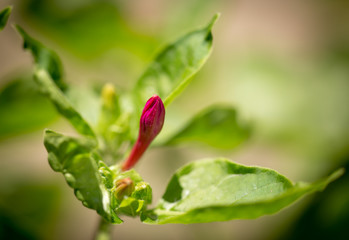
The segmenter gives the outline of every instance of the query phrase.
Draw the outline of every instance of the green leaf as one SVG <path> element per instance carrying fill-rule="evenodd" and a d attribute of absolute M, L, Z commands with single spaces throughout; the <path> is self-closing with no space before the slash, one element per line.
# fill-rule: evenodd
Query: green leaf
<path fill-rule="evenodd" d="M 0 14 L 0 31 L 3 30 L 7 23 L 9 17 L 12 10 L 12 7 L 7 7 L 1 11 Z"/>
<path fill-rule="evenodd" d="M 117 51 L 117 56 L 127 54 L 116 64 L 116 68 L 125 69 L 132 71 L 132 67 L 137 66 L 139 59 L 134 57 L 139 57 L 143 60 L 148 58 L 157 41 L 153 37 L 154 33 L 142 31 L 137 24 L 133 24 L 124 12 L 122 6 L 110 1 L 74 1 L 74 6 L 68 7 L 59 0 L 26 0 L 22 10 L 21 15 L 30 20 L 30 22 L 44 34 L 61 47 L 65 48 L 69 53 L 74 54 L 84 60 L 91 60 L 103 56 L 107 51 L 110 55 L 110 50 Z"/>
<path fill-rule="evenodd" d="M 64 94 L 72 105 L 73 108 L 92 126 L 96 126 L 98 121 L 98 117 L 100 113 L 100 97 L 98 92 L 90 85 L 87 84 L 82 86 L 70 86 Z"/>
<path fill-rule="evenodd" d="M 24 42 L 22 48 L 30 50 L 33 56 L 35 62 L 39 68 L 46 70 L 54 81 L 57 86 L 63 91 L 67 88 L 66 83 L 62 80 L 63 75 L 62 64 L 57 54 L 53 51 L 47 48 L 42 44 L 27 34 L 20 26 L 16 25 L 17 30 L 22 37 Z"/>
<path fill-rule="evenodd" d="M 17 25 L 16 28 L 21 35 L 24 41 L 24 48 L 30 50 L 37 65 L 34 72 L 34 79 L 37 83 L 41 92 L 47 96 L 53 103 L 60 114 L 67 118 L 79 133 L 94 137 L 95 135 L 90 126 L 72 106 L 63 93 L 66 88 L 66 84 L 62 79 L 62 64 L 57 54 L 44 46 L 39 42 L 28 35 L 21 27 Z"/>
<path fill-rule="evenodd" d="M 121 223 L 121 221 L 110 206 L 110 193 L 107 189 L 99 172 L 99 168 L 98 164 L 99 156 L 94 152 L 96 147 L 95 141 L 88 138 L 83 138 L 79 139 L 61 135 L 50 130 L 45 130 L 44 144 L 48 153 L 48 160 L 52 169 L 63 174 L 69 186 L 73 188 L 76 196 L 86 207 L 94 209 L 103 217 L 108 221 L 112 223 Z"/>
<path fill-rule="evenodd" d="M 66 118 L 75 128 L 79 133 L 89 136 L 96 137 L 93 131 L 86 121 L 82 118 L 80 114 L 72 107 L 70 103 L 62 92 L 53 81 L 50 76 L 45 70 L 41 69 L 37 69 L 34 73 L 34 79 L 37 83 L 39 87 L 41 92 L 49 98 L 55 106 L 58 112 Z"/>
<path fill-rule="evenodd" d="M 250 136 L 250 128 L 245 124 L 239 121 L 236 110 L 228 106 L 213 106 L 203 111 L 197 115 L 180 130 L 166 141 L 165 145 L 172 145 L 184 142 L 196 141 L 197 142 L 202 142 L 214 147 L 224 149 L 231 149 L 243 142 Z"/>
<path fill-rule="evenodd" d="M 328 184 L 336 179 L 343 174 L 343 168 L 337 171 L 327 178 L 311 184 L 301 183 L 292 184 L 290 180 L 273 170 L 257 167 L 249 167 L 237 164 L 225 159 L 220 158 L 216 159 L 203 160 L 188 164 L 176 172 L 169 183 L 165 193 L 156 208 L 145 215 L 142 220 L 147 223 L 155 224 L 176 223 L 198 223 L 218 221 L 226 221 L 234 219 L 253 219 L 264 215 L 276 213 L 305 195 L 313 192 L 323 190 Z"/>
<path fill-rule="evenodd" d="M 208 58 L 211 52 L 212 46 L 212 38 L 211 29 L 218 18 L 218 14 L 216 14 L 207 26 L 202 29 L 195 31 L 189 33 L 172 44 L 168 46 L 158 54 L 154 61 L 150 65 L 138 81 L 134 89 L 136 94 L 139 98 L 140 103 L 144 104 L 152 95 L 156 94 L 164 100 L 164 105 L 167 106 L 190 82 L 192 76 L 201 68 Z"/>
<path fill-rule="evenodd" d="M 20 181 L 17 175 L 17 178 L 13 178 L 0 186 L 0 239 L 50 239 L 57 226 L 57 219 L 61 210 L 61 193 L 60 188 L 56 185 L 42 181 L 40 183 L 27 178 Z"/>
<path fill-rule="evenodd" d="M 19 77 L 12 80 L 1 89 L 0 90 L 0 139 L 35 130 L 44 126 L 58 118 L 58 115 L 49 100 L 37 93 L 36 84 L 30 79 L 26 77 Z"/>

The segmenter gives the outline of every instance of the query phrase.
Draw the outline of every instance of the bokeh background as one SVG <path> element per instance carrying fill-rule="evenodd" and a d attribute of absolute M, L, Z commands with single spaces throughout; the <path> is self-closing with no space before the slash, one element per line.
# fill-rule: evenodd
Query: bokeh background
<path fill-rule="evenodd" d="M 206 157 L 225 156 L 239 163 L 273 168 L 294 181 L 314 181 L 325 176 L 335 169 L 349 166 L 349 2 L 345 0 L 218 0 L 214 1 L 200 0 L 185 1 L 141 0 L 1 0 L 0 9 L 12 4 L 13 11 L 8 24 L 0 34 L 0 239 L 91 239 L 98 224 L 98 218 L 95 212 L 82 206 L 66 183 L 63 177 L 50 169 L 42 142 L 43 128 L 50 128 L 69 133 L 73 131 L 67 122 L 59 117 L 49 102 L 35 92 L 31 78 L 33 63 L 30 55 L 22 50 L 22 40 L 10 24 L 18 23 L 33 36 L 58 53 L 63 62 L 67 81 L 83 88 L 98 83 L 112 82 L 121 88 L 130 88 L 159 49 L 189 31 L 206 24 L 217 11 L 222 15 L 213 30 L 214 48 L 211 57 L 186 90 L 167 109 L 169 128 L 185 123 L 194 113 L 215 103 L 228 103 L 237 109 L 243 121 L 249 121 L 253 127 L 253 137 L 233 151 L 221 151 L 198 144 L 149 150 L 137 167 L 142 176 L 153 188 L 155 204 L 161 196 L 172 173 L 187 162 Z M 154 226 L 142 224 L 138 219 L 124 218 L 126 222 L 113 228 L 114 239 L 295 239 L 349 239 L 349 177 L 347 173 L 322 192 L 309 196 L 277 214 L 256 219 L 204 224 Z"/>

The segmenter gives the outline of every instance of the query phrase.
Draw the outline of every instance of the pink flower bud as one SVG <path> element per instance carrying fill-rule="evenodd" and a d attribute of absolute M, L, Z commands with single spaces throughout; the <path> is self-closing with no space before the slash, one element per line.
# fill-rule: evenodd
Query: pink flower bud
<path fill-rule="evenodd" d="M 165 109 L 162 101 L 160 97 L 155 95 L 147 101 L 142 113 L 140 120 L 140 124 L 139 135 L 137 140 L 128 158 L 121 167 L 123 171 L 127 170 L 133 167 L 146 150 L 155 137 L 157 136 L 163 127 L 165 114 Z"/>

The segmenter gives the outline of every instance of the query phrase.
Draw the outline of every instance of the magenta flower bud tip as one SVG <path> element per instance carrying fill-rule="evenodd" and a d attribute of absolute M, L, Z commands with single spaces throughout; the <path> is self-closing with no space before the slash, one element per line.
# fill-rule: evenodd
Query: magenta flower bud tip
<path fill-rule="evenodd" d="M 140 120 L 140 124 L 139 135 L 137 140 L 132 150 L 130 155 L 122 167 L 123 171 L 127 170 L 133 167 L 135 163 L 136 163 L 146 150 L 155 137 L 159 134 L 163 126 L 164 122 L 165 114 L 165 110 L 164 105 L 160 97 L 154 94 L 146 103 L 141 116 Z"/>

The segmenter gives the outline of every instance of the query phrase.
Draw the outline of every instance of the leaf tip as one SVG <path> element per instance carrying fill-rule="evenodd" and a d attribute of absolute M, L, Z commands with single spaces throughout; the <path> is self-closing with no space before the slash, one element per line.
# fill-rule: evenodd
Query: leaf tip
<path fill-rule="evenodd" d="M 11 5 L 6 8 L 5 9 L 7 15 L 10 15 L 12 12 L 13 6 Z"/>
<path fill-rule="evenodd" d="M 0 11 L 0 22 L 2 29 L 5 26 L 10 15 L 12 10 L 12 6 L 9 6 Z"/>
<path fill-rule="evenodd" d="M 337 170 L 331 174 L 328 178 L 328 182 L 332 182 L 336 180 L 342 176 L 345 172 L 345 169 L 343 168 L 341 168 Z"/>
<path fill-rule="evenodd" d="M 1 11 L 0 12 L 2 14 L 7 17 L 8 17 L 8 16 L 12 11 L 13 6 L 8 6 Z"/>
<path fill-rule="evenodd" d="M 211 30 L 213 26 L 217 21 L 219 18 L 221 14 L 221 12 L 220 14 L 219 12 L 215 14 L 212 18 L 207 27 L 210 31 Z"/>
<path fill-rule="evenodd" d="M 46 128 L 45 127 L 44 132 L 45 136 L 47 134 L 54 133 L 54 131 L 50 129 Z"/>

